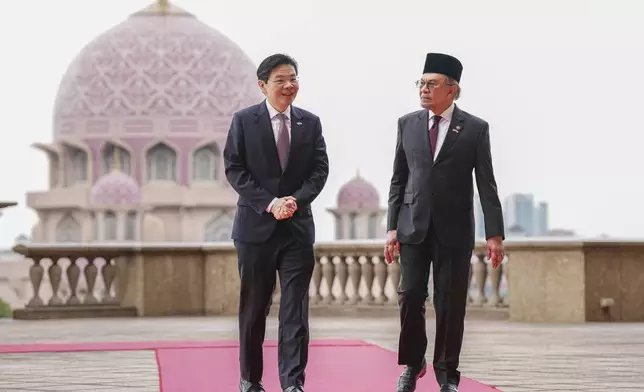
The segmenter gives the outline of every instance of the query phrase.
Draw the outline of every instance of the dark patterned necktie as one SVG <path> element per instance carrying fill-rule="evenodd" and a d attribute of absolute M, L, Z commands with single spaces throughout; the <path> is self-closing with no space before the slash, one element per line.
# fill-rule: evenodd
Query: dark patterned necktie
<path fill-rule="evenodd" d="M 290 139 L 288 130 L 286 122 L 289 120 L 284 113 L 280 113 L 276 116 L 280 121 L 280 125 L 278 133 L 277 142 L 276 140 L 278 155 L 282 171 L 284 171 L 287 163 L 288 156 L 290 144 Z"/>
<path fill-rule="evenodd" d="M 432 159 L 434 158 L 436 150 L 438 137 L 439 128 L 439 124 L 442 118 L 442 117 L 438 115 L 435 115 L 431 118 L 433 119 L 433 123 L 429 130 L 430 146 L 431 153 L 432 155 Z"/>

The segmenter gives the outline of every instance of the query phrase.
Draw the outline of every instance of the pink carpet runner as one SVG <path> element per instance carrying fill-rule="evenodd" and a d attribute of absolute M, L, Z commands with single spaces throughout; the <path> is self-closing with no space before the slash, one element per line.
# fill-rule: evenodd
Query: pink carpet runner
<path fill-rule="evenodd" d="M 0 345 L 0 354 L 50 352 L 155 350 L 159 370 L 160 392 L 191 392 L 236 391 L 239 376 L 238 363 L 238 343 L 234 341 L 169 341 L 167 342 L 139 342 L 17 345 Z M 358 340 L 318 340 L 311 343 L 306 385 L 306 392 L 327 392 L 332 391 L 345 392 L 388 392 L 393 390 L 402 367 L 397 365 L 395 353 Z M 281 391 L 277 375 L 277 348 L 275 342 L 267 342 L 264 349 L 265 365 L 265 373 L 264 385 L 268 392 L 277 392 Z M 467 378 L 463 378 L 459 390 L 463 392 L 490 392 L 499 390 Z M 431 371 L 418 384 L 417 392 L 429 392 L 438 391 L 438 387 Z"/>

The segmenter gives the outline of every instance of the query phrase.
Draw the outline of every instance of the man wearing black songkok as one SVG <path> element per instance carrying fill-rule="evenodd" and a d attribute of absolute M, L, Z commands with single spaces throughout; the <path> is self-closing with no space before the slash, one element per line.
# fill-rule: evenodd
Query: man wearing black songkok
<path fill-rule="evenodd" d="M 453 103 L 460 95 L 460 81 L 463 69 L 461 62 L 452 56 L 439 53 L 430 53 L 426 57 L 422 78 L 417 83 L 422 109 L 405 115 L 398 120 L 397 138 L 389 196 L 385 258 L 388 263 L 393 263 L 395 254 L 400 253 L 401 278 L 398 289 L 400 309 L 401 330 L 399 342 L 398 362 L 406 367 L 398 381 L 398 392 L 414 392 L 417 380 L 426 374 L 426 360 L 427 338 L 425 324 L 425 306 L 430 268 L 433 264 L 434 300 L 436 322 L 433 367 L 441 392 L 457 392 L 460 379 L 458 368 L 462 343 L 469 279 L 470 261 L 474 243 L 473 191 L 472 171 L 474 172 L 484 214 L 487 255 L 496 269 L 503 259 L 504 226 L 491 157 L 489 126 L 487 122 L 462 110 Z"/>

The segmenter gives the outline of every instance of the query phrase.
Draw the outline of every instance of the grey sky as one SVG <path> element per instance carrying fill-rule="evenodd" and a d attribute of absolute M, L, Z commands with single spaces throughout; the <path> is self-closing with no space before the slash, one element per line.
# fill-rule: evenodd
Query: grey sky
<path fill-rule="evenodd" d="M 282 0 L 279 4 L 256 0 L 232 1 L 177 0 L 173 1 L 236 41 L 256 63 L 273 52 L 288 52 L 301 64 L 301 91 L 296 103 L 320 115 L 328 144 L 331 172 L 327 187 L 314 206 L 321 241 L 333 238 L 332 218 L 323 210 L 335 203 L 336 191 L 358 170 L 381 191 L 381 204 L 385 206 L 398 116 L 418 108 L 417 92 L 413 83 L 418 77 L 427 51 L 444 51 L 459 57 L 464 64 L 463 93 L 458 106 L 490 121 L 494 162 L 502 198 L 513 192 L 535 193 L 536 199 L 549 201 L 551 226 L 576 229 L 582 235 L 644 236 L 644 183 L 640 158 L 644 142 L 644 126 L 641 118 L 641 94 L 644 89 L 644 23 L 644 2 L 632 0 L 505 0 L 398 1 L 377 3 L 363 0 Z M 0 46 L 4 51 L 0 69 L 1 120 L 4 138 L 0 146 L 2 190 L 0 199 L 18 201 L 22 206 L 10 209 L 0 220 L 0 246 L 9 246 L 20 232 L 29 233 L 37 215 L 24 207 L 25 191 L 45 189 L 47 168 L 44 154 L 28 147 L 33 141 L 51 142 L 51 115 L 58 82 L 72 58 L 91 39 L 153 0 L 37 0 L 5 2 L 0 17 Z"/>

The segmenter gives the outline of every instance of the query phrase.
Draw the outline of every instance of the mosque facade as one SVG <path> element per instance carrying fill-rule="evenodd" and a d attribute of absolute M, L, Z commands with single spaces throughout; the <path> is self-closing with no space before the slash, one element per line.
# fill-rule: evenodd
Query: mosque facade
<path fill-rule="evenodd" d="M 90 42 L 72 61 L 63 77 L 56 97 L 53 118 L 53 142 L 33 145 L 47 155 L 49 166 L 49 189 L 27 194 L 27 205 L 38 213 L 39 223 L 33 228 L 31 242 L 79 242 L 131 240 L 142 241 L 212 241 L 229 240 L 231 227 L 237 196 L 225 180 L 222 153 L 230 121 L 234 112 L 264 99 L 256 85 L 255 66 L 243 50 L 221 33 L 201 22 L 192 14 L 161 0 L 136 13 Z"/>
<path fill-rule="evenodd" d="M 20 236 L 16 242 L 57 243 L 65 242 L 80 243 L 132 241 L 155 242 L 178 242 L 229 241 L 238 196 L 225 180 L 222 153 L 233 112 L 264 100 L 256 84 L 256 66 L 241 48 L 221 33 L 199 21 L 195 16 L 163 0 L 157 1 L 90 41 L 71 62 L 61 80 L 54 104 L 52 142 L 33 144 L 48 157 L 48 189 L 27 193 L 27 206 L 37 212 L 38 220 L 30 236 Z M 379 196 L 375 187 L 358 174 L 339 189 L 336 207 L 328 209 L 335 219 L 335 236 L 337 240 L 383 238 L 385 210 L 379 207 Z M 9 251 L 0 251 L 0 296 L 13 307 L 23 306 L 29 295 L 29 265 L 22 256 Z M 66 281 L 61 283 L 61 293 L 66 290 Z"/>
<path fill-rule="evenodd" d="M 231 119 L 235 111 L 264 100 L 256 84 L 256 66 L 241 48 L 220 32 L 201 22 L 193 15 L 163 0 L 157 1 L 90 41 L 71 62 L 59 85 L 53 112 L 53 142 L 33 144 L 48 157 L 49 189 L 27 193 L 27 204 L 39 217 L 29 241 L 41 243 L 139 241 L 149 242 L 180 241 L 184 242 L 229 241 L 237 196 L 225 179 L 222 154 Z M 328 210 L 335 217 L 336 239 L 381 238 L 383 216 L 376 188 L 358 175 L 339 190 L 337 207 Z"/>

